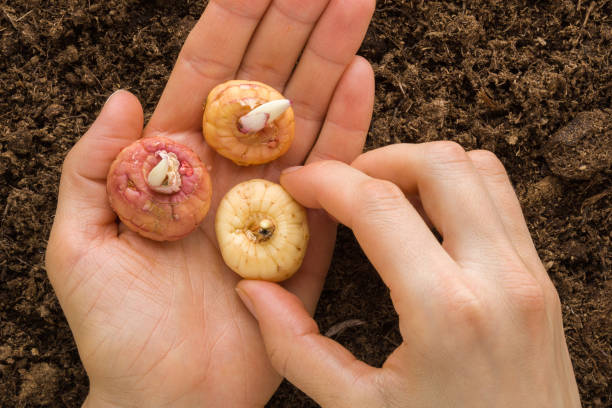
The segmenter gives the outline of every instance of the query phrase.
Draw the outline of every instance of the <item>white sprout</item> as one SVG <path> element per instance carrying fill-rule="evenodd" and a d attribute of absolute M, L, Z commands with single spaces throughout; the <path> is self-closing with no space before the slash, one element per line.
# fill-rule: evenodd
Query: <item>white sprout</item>
<path fill-rule="evenodd" d="M 165 194 L 171 194 L 180 191 L 182 181 L 179 171 L 180 163 L 175 153 L 169 153 L 164 150 L 162 150 L 155 153 L 161 158 L 159 163 L 150 171 L 147 178 L 147 182 L 151 189 L 157 192 Z"/>
<path fill-rule="evenodd" d="M 268 124 L 272 122 L 282 115 L 291 105 L 291 102 L 287 99 L 280 99 L 265 103 L 252 110 L 247 114 L 243 116 L 239 119 L 240 131 L 244 133 L 252 133 L 260 131 Z"/>

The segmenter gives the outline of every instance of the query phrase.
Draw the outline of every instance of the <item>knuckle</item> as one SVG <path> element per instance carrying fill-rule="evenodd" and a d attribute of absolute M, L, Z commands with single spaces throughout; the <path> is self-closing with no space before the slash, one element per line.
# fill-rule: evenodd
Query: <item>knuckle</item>
<path fill-rule="evenodd" d="M 272 365 L 279 374 L 284 377 L 291 377 L 294 371 L 300 368 L 294 362 L 300 359 L 294 357 L 301 355 L 300 350 L 308 349 L 310 345 L 311 336 L 315 336 L 319 334 L 319 329 L 317 324 L 313 319 L 309 319 L 298 323 L 292 328 L 292 334 L 288 337 L 282 338 L 280 337 L 270 338 L 271 342 L 267 343 L 268 356 Z"/>
<path fill-rule="evenodd" d="M 309 122 L 314 122 L 318 124 L 324 119 L 325 113 L 319 106 L 315 104 L 307 98 L 301 98 L 296 96 L 292 101 L 296 117 Z"/>
<path fill-rule="evenodd" d="M 352 0 L 350 3 L 350 7 L 347 7 L 347 2 L 343 0 L 336 0 L 331 2 L 331 6 L 334 7 L 335 22 L 338 27 L 348 31 L 355 26 L 355 22 L 367 21 L 373 12 L 376 3 L 372 0 Z"/>
<path fill-rule="evenodd" d="M 278 65 L 264 62 L 258 63 L 251 62 L 244 65 L 240 70 L 242 75 L 240 76 L 241 78 L 257 80 L 255 79 L 260 78 L 265 74 L 269 78 L 266 82 L 271 85 L 283 84 L 284 73 L 280 70 Z"/>
<path fill-rule="evenodd" d="M 528 274 L 524 274 L 520 281 L 514 284 L 510 291 L 512 303 L 518 312 L 527 316 L 535 316 L 547 311 L 547 301 L 545 292 L 535 278 Z"/>
<path fill-rule="evenodd" d="M 362 181 L 359 186 L 360 192 L 364 193 L 365 197 L 373 197 L 383 199 L 394 199 L 403 198 L 404 194 L 398 186 L 390 181 L 372 178 L 369 178 Z"/>
<path fill-rule="evenodd" d="M 342 156 L 343 152 L 336 150 L 325 150 L 319 147 L 315 146 L 312 151 L 310 157 L 311 160 L 316 160 L 315 164 L 316 163 L 321 162 L 330 162 L 328 161 L 337 162 L 344 162 Z"/>
<path fill-rule="evenodd" d="M 394 184 L 388 181 L 376 179 L 365 179 L 357 184 L 352 196 L 351 220 L 350 224 L 353 230 L 371 230 L 371 225 L 376 224 L 378 230 L 384 230 L 390 233 L 397 224 L 398 220 L 402 218 L 407 204 L 407 200 L 401 189 Z"/>
<path fill-rule="evenodd" d="M 538 279 L 532 273 L 519 256 L 513 252 L 511 254 L 499 255 L 497 261 L 497 265 L 500 269 L 499 271 L 501 279 L 502 288 L 507 295 L 513 309 L 517 310 L 519 313 L 523 312 L 528 314 L 546 309 L 546 296 L 543 288 Z"/>
<path fill-rule="evenodd" d="M 332 172 L 338 171 L 341 166 L 346 166 L 346 164 L 339 161 L 330 156 L 322 160 L 317 161 L 307 165 L 309 167 L 315 170 L 318 175 L 325 176 L 323 175 L 334 173 Z"/>
<path fill-rule="evenodd" d="M 547 278 L 543 286 L 542 290 L 545 297 L 547 306 L 556 314 L 561 315 L 562 309 L 561 300 L 556 288 L 551 280 Z"/>
<path fill-rule="evenodd" d="M 438 168 L 457 167 L 464 167 L 470 163 L 470 159 L 462 146 L 455 142 L 451 141 L 435 141 L 427 144 L 425 151 L 425 159 L 427 164 L 434 169 Z"/>
<path fill-rule="evenodd" d="M 290 359 L 290 353 L 286 353 L 282 347 L 278 346 L 274 346 L 269 348 L 268 355 L 269 359 L 272 365 L 277 372 L 283 377 L 288 377 L 288 366 Z"/>
<path fill-rule="evenodd" d="M 445 315 L 449 325 L 455 333 L 459 330 L 467 336 L 467 339 L 474 339 L 482 334 L 486 328 L 489 314 L 486 306 L 482 299 L 471 290 L 460 283 L 456 283 L 455 285 L 445 288 Z"/>
<path fill-rule="evenodd" d="M 476 150 L 468 153 L 468 155 L 474 164 L 475 167 L 481 172 L 487 175 L 501 177 L 505 178 L 507 174 L 505 168 L 503 164 L 497 156 L 492 152 L 485 150 Z"/>
<path fill-rule="evenodd" d="M 468 155 L 477 166 L 477 167 L 485 169 L 490 169 L 496 171 L 505 171 L 505 167 L 498 157 L 492 152 L 487 150 L 474 150 L 469 152 L 468 151 Z"/>
<path fill-rule="evenodd" d="M 544 290 L 534 277 L 529 276 L 531 279 L 524 280 L 523 284 L 517 286 L 512 289 L 509 296 L 510 310 L 513 312 L 515 321 L 519 326 L 524 334 L 533 340 L 540 339 L 546 331 L 542 329 L 547 326 L 551 310 L 550 305 L 550 301 Z"/>
<path fill-rule="evenodd" d="M 301 0 L 290 0 L 283 2 L 273 2 L 272 6 L 277 8 L 283 15 L 292 20 L 305 24 L 312 24 L 316 21 L 318 16 L 316 7 L 312 7 L 312 2 L 305 2 Z"/>
<path fill-rule="evenodd" d="M 63 175 L 69 170 L 72 165 L 73 161 L 75 160 L 75 156 L 79 156 L 77 151 L 78 147 L 78 141 L 66 154 L 60 168 L 61 174 Z"/>
<path fill-rule="evenodd" d="M 560 316 L 562 315 L 562 306 L 560 297 L 558 293 L 555 288 L 555 290 L 550 291 L 549 290 L 547 300 L 548 298 L 548 303 L 551 309 L 555 315 Z"/>
<path fill-rule="evenodd" d="M 449 313 L 451 318 L 457 323 L 461 324 L 462 327 L 470 329 L 474 331 L 480 332 L 486 321 L 486 313 L 485 308 L 481 300 L 474 296 L 465 297 L 465 296 L 453 298 L 449 303 Z"/>
<path fill-rule="evenodd" d="M 216 0 L 215 3 L 222 8 L 227 12 L 240 17 L 245 17 L 251 19 L 259 19 L 260 10 L 264 3 L 264 1 L 240 0 Z"/>
<path fill-rule="evenodd" d="M 63 276 L 67 276 L 73 273 L 84 256 L 84 252 L 77 239 L 61 239 L 70 234 L 63 225 L 54 225 L 52 229 L 44 256 L 44 262 L 45 268 L 53 284 L 56 275 L 60 274 Z"/>
<path fill-rule="evenodd" d="M 359 183 L 357 190 L 359 201 L 364 204 L 363 208 L 366 212 L 375 210 L 378 211 L 398 208 L 398 205 L 407 199 L 401 189 L 396 185 L 389 181 L 377 179 L 366 179 Z"/>

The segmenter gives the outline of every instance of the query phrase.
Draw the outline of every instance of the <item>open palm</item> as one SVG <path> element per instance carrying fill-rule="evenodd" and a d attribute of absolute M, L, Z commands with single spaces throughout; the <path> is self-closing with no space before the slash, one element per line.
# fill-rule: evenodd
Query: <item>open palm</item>
<path fill-rule="evenodd" d="M 69 152 L 63 168 L 57 212 L 47 251 L 47 270 L 76 340 L 91 386 L 87 403 L 94 405 L 161 406 L 262 406 L 269 399 L 281 380 L 268 361 L 257 324 L 241 303 L 234 289 L 240 278 L 224 265 L 217 246 L 213 226 L 216 207 L 225 193 L 238 182 L 257 177 L 276 181 L 283 168 L 316 160 L 332 158 L 350 163 L 361 151 L 371 116 L 373 100 L 373 74 L 367 61 L 355 56 L 373 13 L 373 0 L 273 0 L 211 0 L 184 46 L 155 112 L 143 131 L 143 111 L 135 96 L 123 91 L 112 95 L 88 133 Z M 121 149 L 139 137 L 165 136 L 190 146 L 211 169 L 213 199 L 210 212 L 199 228 L 187 237 L 176 242 L 160 243 L 144 239 L 117 222 L 106 198 L 105 179 L 112 160 Z M 201 131 L 202 106 L 209 91 L 217 84 L 233 78 L 258 80 L 270 84 L 292 100 L 296 118 L 296 140 L 287 154 L 269 165 L 243 168 L 218 155 L 204 143 Z M 301 270 L 283 286 L 297 294 L 313 312 L 330 261 L 335 235 L 335 224 L 321 213 L 310 212 L 309 217 L 312 239 Z"/>

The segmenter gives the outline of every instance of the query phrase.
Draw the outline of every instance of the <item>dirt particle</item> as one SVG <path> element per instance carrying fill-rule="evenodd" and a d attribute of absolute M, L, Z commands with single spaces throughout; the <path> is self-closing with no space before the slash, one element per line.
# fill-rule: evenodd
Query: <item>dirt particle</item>
<path fill-rule="evenodd" d="M 548 176 L 529 186 L 525 195 L 522 201 L 522 205 L 526 212 L 533 213 L 540 213 L 548 206 L 552 203 L 556 202 L 562 192 L 562 184 L 558 178 L 552 176 Z"/>
<path fill-rule="evenodd" d="M 57 60 L 58 63 L 64 65 L 71 64 L 79 60 L 79 54 L 77 48 L 73 45 L 69 45 L 65 50 L 58 55 Z"/>
<path fill-rule="evenodd" d="M 1 345 L 0 348 L 0 360 L 6 360 L 13 355 L 13 351 L 11 347 L 7 345 Z"/>
<path fill-rule="evenodd" d="M 29 370 L 22 370 L 21 377 L 22 382 L 19 394 L 19 398 L 24 402 L 31 404 L 37 404 L 42 405 L 52 403 L 58 390 L 58 379 L 60 372 L 56 367 L 45 363 L 33 364 Z"/>
<path fill-rule="evenodd" d="M 560 131 L 582 113 L 610 109 L 610 2 L 569 0 L 540 2 L 479 0 L 469 1 L 422 1 L 380 0 L 360 53 L 374 65 L 376 80 L 374 117 L 367 141 L 368 150 L 392 143 L 417 143 L 440 139 L 455 140 L 466 148 L 493 150 L 501 159 L 519 193 L 534 242 L 561 297 L 568 344 L 585 408 L 610 407 L 612 323 L 612 258 L 611 251 L 612 183 L 605 153 L 611 144 L 604 133 L 586 122 L 588 130 L 581 136 L 580 124 L 568 132 Z M 38 0 L 8 0 L 0 9 L 0 248 L 0 273 L 6 285 L 0 291 L 0 328 L 3 333 L 0 366 L 0 407 L 36 406 L 41 400 L 49 406 L 80 406 L 88 391 L 87 376 L 80 362 L 71 332 L 44 272 L 43 256 L 55 208 L 61 166 L 67 152 L 92 124 L 107 96 L 120 87 L 134 92 L 143 103 L 147 120 L 154 110 L 184 40 L 202 12 L 206 1 L 178 0 L 65 0 L 57 3 Z M 337 339 L 361 360 L 378 367 L 402 340 L 387 289 L 363 254 L 351 231 L 341 225 L 334 257 L 315 316 L 321 328 L 351 319 L 365 320 L 368 324 L 337 334 Z M 266 407 L 316 407 L 314 402 L 285 381 Z M 36 366 L 44 362 L 55 369 L 51 385 L 35 382 Z"/>
<path fill-rule="evenodd" d="M 45 109 L 44 113 L 43 113 L 46 118 L 50 120 L 61 114 L 63 110 L 62 106 L 58 104 L 51 104 Z"/>
<path fill-rule="evenodd" d="M 17 51 L 19 43 L 18 39 L 14 32 L 10 31 L 6 31 L 1 34 L 0 40 L 0 55 L 5 58 L 9 57 L 11 55 Z"/>
<path fill-rule="evenodd" d="M 612 165 L 612 113 L 597 110 L 577 114 L 574 119 L 555 133 L 548 144 L 545 156 L 551 170 L 554 174 L 568 179 L 581 180 L 589 179 L 599 172 L 609 170 Z"/>

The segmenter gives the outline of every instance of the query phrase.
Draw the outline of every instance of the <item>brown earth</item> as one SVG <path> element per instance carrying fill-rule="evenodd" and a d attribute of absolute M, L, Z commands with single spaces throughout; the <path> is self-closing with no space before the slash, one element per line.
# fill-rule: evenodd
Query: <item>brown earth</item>
<path fill-rule="evenodd" d="M 369 149 L 396 142 L 418 142 L 442 139 L 456 140 L 467 149 L 482 148 L 494 151 L 506 166 L 520 198 L 537 248 L 562 298 L 567 338 L 585 407 L 612 407 L 612 249 L 611 245 L 612 205 L 611 163 L 612 159 L 611 99 L 612 93 L 612 1 L 571 0 L 530 2 L 515 0 L 436 1 L 378 0 L 375 17 L 360 53 L 374 65 L 377 80 L 375 113 L 367 145 Z M 140 98 L 149 116 L 156 104 L 183 40 L 203 10 L 204 1 L 184 0 L 0 0 L 0 407 L 79 406 L 89 387 L 68 327 L 43 269 L 43 255 L 55 208 L 61 164 L 68 150 L 90 125 L 107 97 L 118 88 L 129 89 Z M 341 228 L 334 261 L 316 316 L 320 327 L 366 362 L 379 366 L 401 340 L 388 293 L 347 229 Z M 310 407 L 316 404 L 285 382 L 268 406 Z"/>

